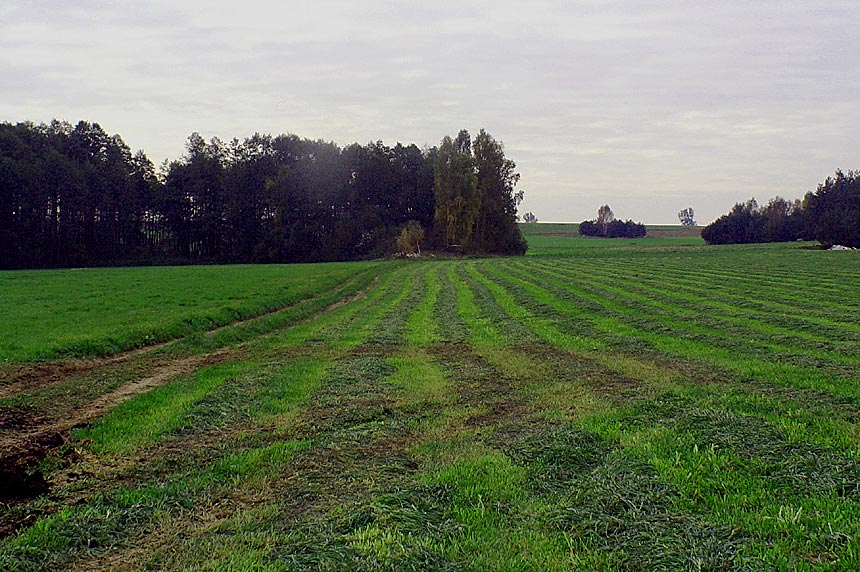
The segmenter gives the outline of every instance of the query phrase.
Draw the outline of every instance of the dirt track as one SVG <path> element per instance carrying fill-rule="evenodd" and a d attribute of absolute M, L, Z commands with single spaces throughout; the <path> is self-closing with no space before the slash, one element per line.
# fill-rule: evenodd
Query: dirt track
<path fill-rule="evenodd" d="M 94 399 L 55 414 L 45 412 L 35 415 L 25 411 L 8 411 L 0 414 L 0 500 L 8 501 L 23 500 L 46 492 L 48 487 L 40 473 L 31 469 L 52 451 L 65 443 L 71 430 L 101 416 L 119 403 L 203 366 L 223 362 L 238 352 L 232 349 L 222 349 L 211 353 L 191 356 L 152 364 L 146 375 L 134 379 Z M 53 368 L 48 364 L 27 367 L 24 375 L 15 383 L 4 387 L 4 396 L 13 395 L 22 391 L 34 391 L 62 381 L 70 374 L 91 373 L 132 358 L 132 353 L 112 358 L 82 362 L 59 363 Z"/>
<path fill-rule="evenodd" d="M 68 397 L 55 408 L 9 407 L 0 411 L 0 501 L 25 500 L 44 493 L 48 487 L 41 474 L 33 469 L 36 464 L 67 442 L 70 431 L 102 416 L 119 403 L 202 367 L 223 362 L 239 354 L 240 348 L 223 348 L 207 353 L 181 357 L 161 356 L 158 351 L 173 342 L 165 342 L 102 358 L 80 359 L 10 366 L 0 369 L 0 399 L 54 389 Z M 82 396 L 82 387 L 74 387 L 74 380 L 110 380 L 120 376 L 128 378 L 131 373 L 130 380 L 101 394 L 94 383 L 86 383 L 90 397 Z M 271 310 L 252 318 L 209 330 L 207 334 L 214 334 L 223 329 L 243 325 L 291 306 Z M 322 312 L 327 312 L 360 299 L 367 295 L 364 290 L 327 306 Z M 67 390 L 59 385 L 71 381 L 72 385 Z"/>

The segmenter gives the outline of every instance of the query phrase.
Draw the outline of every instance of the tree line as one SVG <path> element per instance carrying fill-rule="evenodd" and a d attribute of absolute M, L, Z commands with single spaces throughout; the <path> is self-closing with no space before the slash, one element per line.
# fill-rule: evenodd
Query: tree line
<path fill-rule="evenodd" d="M 702 237 L 711 244 L 755 243 L 806 240 L 816 240 L 826 246 L 838 244 L 860 249 L 860 171 L 851 171 L 847 173 L 837 170 L 834 176 L 829 177 L 812 192 L 808 192 L 802 200 L 789 201 L 781 197 L 775 197 L 762 207 L 754 199 L 734 205 L 731 211 L 703 229 Z"/>
<path fill-rule="evenodd" d="M 387 146 L 380 142 L 345 146 L 288 135 L 255 134 L 240 141 L 205 140 L 198 132 L 188 137 L 184 156 L 156 168 L 142 151 L 132 152 L 119 135 L 109 135 L 96 123 L 81 121 L 75 125 L 55 120 L 48 124 L 0 123 L 0 268 L 83 266 L 123 264 L 310 262 L 375 258 L 394 252 L 404 231 L 426 235 L 430 247 L 469 253 L 523 254 L 526 246 L 516 225 L 516 210 L 523 193 L 515 191 L 519 176 L 500 143 L 482 129 L 473 142 L 467 130 L 443 139 L 440 146 L 420 150 L 415 144 Z"/>

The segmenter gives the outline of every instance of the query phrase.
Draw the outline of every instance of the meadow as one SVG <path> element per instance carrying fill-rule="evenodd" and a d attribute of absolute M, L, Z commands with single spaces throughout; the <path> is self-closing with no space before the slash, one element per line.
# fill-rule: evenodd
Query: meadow
<path fill-rule="evenodd" d="M 221 287 L 207 289 L 215 274 L 200 277 L 196 293 L 180 286 L 201 268 L 93 270 L 88 287 L 61 293 L 66 271 L 0 274 L 0 312 L 18 321 L 0 331 L 5 363 L 0 368 L 0 451 L 10 485 L 0 491 L 0 569 L 15 570 L 860 570 L 860 261 L 855 253 L 820 251 L 805 243 L 712 247 L 693 237 L 662 236 L 633 240 L 576 239 L 573 232 L 534 225 L 526 231 L 531 253 L 523 258 L 420 260 L 298 267 L 231 267 Z M 59 303 L 107 317 L 80 325 L 75 341 L 63 333 L 75 320 Z M 111 299 L 126 284 L 148 282 L 148 298 L 133 302 Z M 123 329 L 138 321 L 134 308 L 149 320 L 137 330 Z M 160 331 L 158 346 L 140 335 Z"/>
<path fill-rule="evenodd" d="M 110 354 L 173 339 L 292 305 L 331 289 L 356 272 L 366 271 L 368 265 L 332 264 L 298 264 L 287 267 L 282 265 L 234 266 L 197 266 L 69 269 L 49 271 L 0 271 L 0 323 L 5 324 L 0 333 L 0 354 L 6 361 L 29 361 L 68 357 L 90 357 Z"/>

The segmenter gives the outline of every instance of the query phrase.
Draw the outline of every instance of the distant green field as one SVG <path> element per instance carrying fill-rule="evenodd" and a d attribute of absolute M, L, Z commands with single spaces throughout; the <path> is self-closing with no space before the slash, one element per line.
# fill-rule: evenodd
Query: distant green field
<path fill-rule="evenodd" d="M 3 288 L 18 297 L 3 308 L 46 321 L 43 343 L 64 348 L 63 332 L 90 313 L 111 319 L 81 327 L 83 334 L 104 340 L 141 314 L 157 329 L 174 308 L 183 308 L 172 320 L 209 312 L 231 320 L 224 308 L 252 298 L 258 309 L 308 296 L 309 309 L 241 338 L 212 338 L 204 351 L 220 351 L 216 360 L 162 381 L 72 430 L 53 453 L 28 470 L 44 473 L 51 494 L 0 503 L 0 570 L 139 570 L 556 571 L 850 571 L 860 569 L 860 259 L 857 252 L 825 252 L 801 243 L 707 247 L 693 237 L 620 240 L 585 239 L 526 232 L 532 256 L 409 261 L 297 267 L 166 268 L 3 274 Z M 69 417 L 154 368 L 164 372 L 187 358 L 156 353 L 137 362 L 70 374 L 38 385 L 29 377 L 0 386 L 0 442 L 22 447 L 14 431 Z M 6 339 L 32 348 L 20 324 Z M 124 300 L 113 299 L 142 281 L 153 285 Z M 43 284 L 52 284 L 48 299 L 36 295 Z"/>
<path fill-rule="evenodd" d="M 558 236 L 579 237 L 579 223 L 519 223 L 518 226 L 524 236 Z M 666 235 L 670 234 L 677 238 L 694 237 L 700 236 L 701 231 L 701 227 L 686 227 L 679 225 L 646 225 L 649 234 Z"/>
<path fill-rule="evenodd" d="M 145 267 L 22 271 L 0 271 L 0 361 L 26 361 L 61 357 L 102 355 L 179 337 L 253 316 L 291 304 L 331 289 L 353 276 L 356 272 L 370 270 L 371 264 L 348 264 Z"/>
<path fill-rule="evenodd" d="M 518 226 L 524 236 L 528 237 L 537 236 L 560 236 L 579 237 L 579 223 L 520 223 Z"/>
<path fill-rule="evenodd" d="M 522 223 L 519 227 L 529 246 L 527 254 L 531 256 L 568 256 L 595 249 L 603 250 L 637 250 L 659 248 L 679 248 L 703 246 L 707 243 L 698 235 L 700 230 L 673 226 L 648 226 L 649 236 L 638 239 L 608 239 L 580 236 L 577 223 L 536 223 L 528 224 Z"/>

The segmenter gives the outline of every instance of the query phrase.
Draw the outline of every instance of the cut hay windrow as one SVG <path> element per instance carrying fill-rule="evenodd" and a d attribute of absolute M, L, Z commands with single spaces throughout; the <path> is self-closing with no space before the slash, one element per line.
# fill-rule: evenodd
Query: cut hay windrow
<path fill-rule="evenodd" d="M 564 232 L 537 240 L 537 254 L 523 258 L 424 259 L 259 269 L 264 289 L 255 283 L 255 267 L 227 268 L 224 283 L 199 304 L 213 315 L 290 293 L 289 306 L 247 319 L 187 332 L 163 347 L 85 367 L 73 362 L 25 364 L 0 401 L 0 439 L 15 445 L 15 433 L 104 404 L 78 428 L 61 430 L 34 461 L 0 473 L 22 485 L 17 493 L 0 483 L 0 570 L 261 570 L 433 571 L 860 570 L 860 358 L 855 348 L 860 336 L 860 261 L 791 244 L 711 248 L 692 238 L 607 241 L 570 238 Z M 175 280 L 185 274 L 190 284 L 213 270 L 166 269 L 164 290 L 154 281 L 145 291 L 189 304 Z M 99 295 L 135 280 L 136 269 L 91 274 L 105 285 L 89 284 Z M 93 340 L 106 340 L 117 335 L 114 318 L 86 326 Z M 69 287 L 69 297 L 95 316 L 108 309 Z M 114 404 L 105 397 L 137 384 L 141 390 Z M 166 368 L 176 373 L 151 386 L 141 383 Z M 40 325 L 61 328 L 66 316 Z"/>

